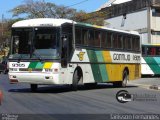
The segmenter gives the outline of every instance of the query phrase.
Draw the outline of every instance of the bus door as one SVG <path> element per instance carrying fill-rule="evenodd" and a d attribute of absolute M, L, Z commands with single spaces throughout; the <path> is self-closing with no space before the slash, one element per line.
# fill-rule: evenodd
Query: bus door
<path fill-rule="evenodd" d="M 66 67 L 67 67 L 68 60 L 69 62 L 71 59 L 71 54 L 73 47 L 73 24 L 68 23 L 64 23 L 61 27 L 61 44 L 62 42 L 61 46 L 62 45 L 61 49 L 62 47 L 61 52 L 61 66 L 65 68 Z"/>

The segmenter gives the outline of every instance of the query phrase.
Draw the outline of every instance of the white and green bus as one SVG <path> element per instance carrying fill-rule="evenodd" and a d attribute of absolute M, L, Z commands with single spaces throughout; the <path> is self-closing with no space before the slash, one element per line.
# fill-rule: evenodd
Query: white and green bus
<path fill-rule="evenodd" d="M 140 44 L 140 38 L 138 33 L 134 32 L 129 32 L 97 26 L 83 23 L 79 23 L 71 20 L 61 19 L 53 19 L 45 18 L 43 19 L 33 19 L 20 21 L 13 24 L 12 28 L 12 32 L 11 49 L 9 59 L 9 75 L 10 83 L 30 83 L 32 92 L 36 90 L 38 85 L 61 84 L 66 84 L 71 85 L 73 90 L 77 90 L 78 84 L 84 84 L 89 85 L 99 83 L 112 83 L 116 86 L 126 86 L 127 81 L 136 79 L 141 77 L 141 73 L 140 66 L 141 51 Z"/>
<path fill-rule="evenodd" d="M 142 77 L 151 76 L 160 76 L 160 45 L 158 44 L 143 44 L 142 47 L 142 55 L 141 62 L 142 66 L 141 67 L 141 71 Z"/>

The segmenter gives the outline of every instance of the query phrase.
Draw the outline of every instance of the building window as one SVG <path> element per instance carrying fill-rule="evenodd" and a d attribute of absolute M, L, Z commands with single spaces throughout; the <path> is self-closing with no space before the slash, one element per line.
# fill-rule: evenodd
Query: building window
<path fill-rule="evenodd" d="M 152 33 L 151 31 L 152 35 L 160 35 L 160 31 L 152 31 Z"/>
<path fill-rule="evenodd" d="M 152 16 L 160 17 L 160 9 L 152 9 Z"/>

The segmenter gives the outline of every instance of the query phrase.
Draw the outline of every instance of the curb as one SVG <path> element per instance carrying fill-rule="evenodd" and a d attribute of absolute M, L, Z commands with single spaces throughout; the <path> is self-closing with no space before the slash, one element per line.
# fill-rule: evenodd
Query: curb
<path fill-rule="evenodd" d="M 156 90 L 160 90 L 160 85 L 148 85 L 142 84 L 130 83 L 130 85 L 134 85 L 138 86 L 149 89 Z"/>
<path fill-rule="evenodd" d="M 148 88 L 156 90 L 160 90 L 160 85 L 152 85 Z"/>

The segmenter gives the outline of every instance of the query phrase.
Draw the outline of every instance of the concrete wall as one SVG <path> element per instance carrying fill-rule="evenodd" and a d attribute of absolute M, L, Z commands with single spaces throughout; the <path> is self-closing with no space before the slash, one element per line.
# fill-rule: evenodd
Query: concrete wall
<path fill-rule="evenodd" d="M 126 15 L 126 20 L 125 18 L 124 20 L 122 15 L 117 17 L 107 19 L 106 22 L 110 23 L 109 24 L 105 26 L 112 28 L 120 29 L 125 30 L 135 30 L 141 33 L 142 41 L 143 44 L 147 44 L 148 42 L 148 20 L 147 22 L 148 18 L 147 16 L 148 12 L 147 14 L 147 9 L 143 10 L 138 12 L 132 13 Z M 122 26 L 123 25 L 125 26 Z"/>
<path fill-rule="evenodd" d="M 115 18 L 110 18 L 106 20 L 106 21 L 111 24 L 107 25 L 109 27 L 121 29 L 126 30 L 134 30 L 147 28 L 148 24 L 147 26 L 147 10 L 144 10 L 139 12 L 127 14 L 126 17 L 126 18 L 124 22 L 124 26 L 121 26 L 121 25 L 123 21 L 123 16 L 113 17 Z"/>
<path fill-rule="evenodd" d="M 151 24 L 151 29 L 155 31 L 160 31 L 160 17 L 155 17 L 153 16 L 151 20 L 152 21 Z"/>

